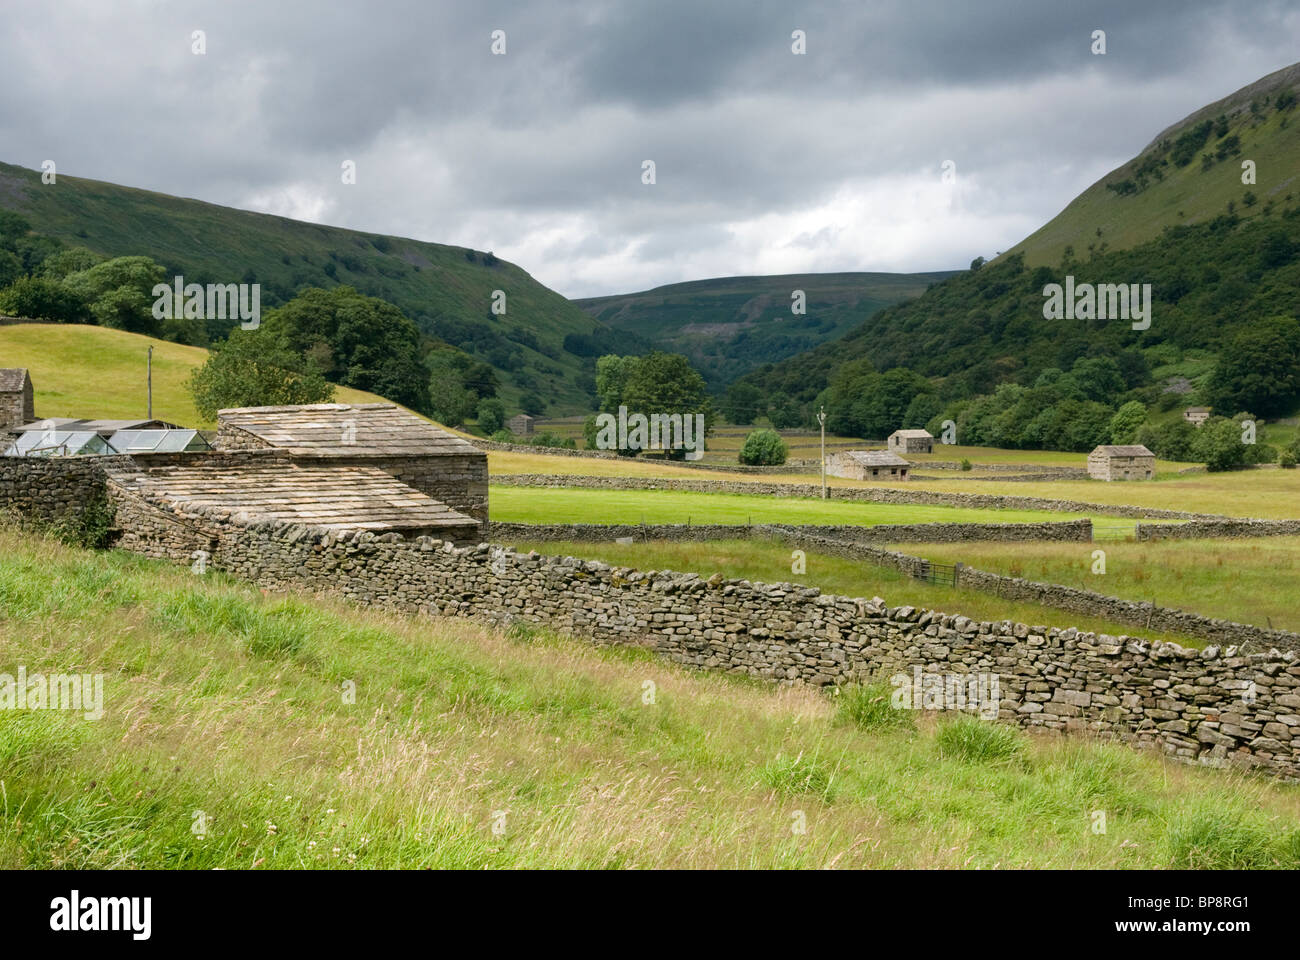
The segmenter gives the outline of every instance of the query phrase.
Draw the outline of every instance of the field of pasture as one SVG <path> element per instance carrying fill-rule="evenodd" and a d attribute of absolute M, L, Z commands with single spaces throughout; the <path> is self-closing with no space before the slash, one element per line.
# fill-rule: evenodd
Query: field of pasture
<path fill-rule="evenodd" d="M 1135 601 L 1146 601 L 1239 622 L 1300 632 L 1300 537 L 1271 537 L 1254 539 L 1083 543 L 1009 543 L 915 544 L 897 545 L 897 549 L 947 563 L 959 561 L 982 570 L 1089 589 Z M 1105 573 L 1093 573 L 1093 549 L 1104 548 Z"/>
<path fill-rule="evenodd" d="M 1082 738 L 1040 737 L 970 718 L 925 719 L 888 707 L 888 681 L 837 695 L 679 669 L 639 649 L 605 649 L 520 625 L 504 633 L 469 623 L 385 615 L 319 598 L 264 595 L 252 586 L 119 552 L 91 553 L 0 530 L 0 661 L 34 671 L 103 673 L 103 714 L 98 720 L 67 711 L 19 711 L 0 724 L 0 868 L 793 868 L 1300 868 L 1300 789 L 1229 771 L 1170 765 L 1157 754 Z M 1092 811 L 1107 810 L 1107 831 L 1094 833 Z"/>

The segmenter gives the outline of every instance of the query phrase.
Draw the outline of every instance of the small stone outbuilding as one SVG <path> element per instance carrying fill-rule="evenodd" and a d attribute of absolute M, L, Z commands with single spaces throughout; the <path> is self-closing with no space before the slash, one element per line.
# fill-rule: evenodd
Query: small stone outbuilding
<path fill-rule="evenodd" d="M 829 456 L 827 464 L 827 473 L 833 476 L 858 480 L 907 480 L 911 464 L 891 451 L 873 450 L 871 451 L 850 451 Z"/>
<path fill-rule="evenodd" d="M 508 419 L 505 425 L 510 432 L 518 436 L 528 436 L 533 434 L 534 430 L 535 418 L 525 413 L 520 413 Z"/>
<path fill-rule="evenodd" d="M 0 432 L 16 432 L 20 426 L 35 420 L 33 384 L 26 368 L 0 368 Z"/>
<path fill-rule="evenodd" d="M 896 453 L 931 453 L 934 437 L 925 429 L 900 429 L 891 434 L 888 438 L 888 449 Z"/>
<path fill-rule="evenodd" d="M 324 404 L 227 409 L 218 411 L 217 451 L 280 450 L 298 465 L 341 467 L 357 466 L 380 469 L 418 491 L 481 523 L 485 534 L 488 517 L 488 474 L 486 454 L 460 437 L 390 402 L 365 404 Z"/>
<path fill-rule="evenodd" d="M 1183 419 L 1187 422 L 1199 427 L 1208 419 L 1211 413 L 1211 409 L 1207 407 L 1187 407 L 1183 413 Z"/>
<path fill-rule="evenodd" d="M 1143 445 L 1103 445 L 1095 448 L 1088 456 L 1087 467 L 1090 478 L 1109 481 L 1116 480 L 1141 480 L 1154 478 L 1155 470 L 1155 455 Z"/>

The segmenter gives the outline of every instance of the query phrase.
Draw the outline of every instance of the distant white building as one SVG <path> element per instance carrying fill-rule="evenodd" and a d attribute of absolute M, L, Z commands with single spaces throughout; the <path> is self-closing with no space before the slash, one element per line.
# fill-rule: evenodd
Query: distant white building
<path fill-rule="evenodd" d="M 891 451 L 873 450 L 871 451 L 850 451 L 831 455 L 827 460 L 827 473 L 833 476 L 858 480 L 907 480 L 911 464 Z"/>
<path fill-rule="evenodd" d="M 1206 407 L 1187 407 L 1183 413 L 1183 419 L 1197 427 L 1201 426 L 1209 417 L 1211 412 L 1210 408 Z"/>
<path fill-rule="evenodd" d="M 924 429 L 900 429 L 891 434 L 888 438 L 888 449 L 897 453 L 931 453 L 934 436 Z"/>

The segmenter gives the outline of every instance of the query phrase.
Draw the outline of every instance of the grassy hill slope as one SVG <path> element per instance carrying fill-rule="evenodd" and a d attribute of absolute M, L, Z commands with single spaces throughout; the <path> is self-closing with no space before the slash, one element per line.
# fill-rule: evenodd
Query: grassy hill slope
<path fill-rule="evenodd" d="M 184 385 L 191 371 L 204 363 L 209 351 L 104 327 L 66 324 L 17 324 L 0 326 L 0 367 L 27 367 L 35 389 L 35 410 L 38 417 L 73 417 L 127 419 L 147 416 L 146 367 L 148 348 L 154 346 L 152 365 L 154 417 L 190 427 L 215 427 L 215 423 L 201 419 Z M 370 403 L 384 401 L 383 397 L 346 387 L 335 387 L 336 402 Z"/>
<path fill-rule="evenodd" d="M 0 661 L 43 673 L 103 674 L 103 716 L 94 721 L 67 710 L 16 710 L 0 726 L 0 868 L 559 868 L 970 867 L 1295 868 L 1300 865 L 1300 798 L 1291 787 L 1227 772 L 1167 765 L 1156 754 L 1082 739 L 1037 738 L 971 718 L 936 723 L 878 707 L 879 690 L 833 700 L 809 688 L 784 689 L 718 674 L 688 673 L 638 649 L 605 649 L 517 625 L 507 635 L 464 622 L 384 616 L 313 597 L 265 597 L 254 587 L 117 552 L 92 554 L 0 530 Z M 1107 810 L 1107 832 L 1088 830 L 1090 810 Z M 340 695 L 346 681 L 354 683 L 354 703 Z"/>
<path fill-rule="evenodd" d="M 1125 250 L 1156 237 L 1167 227 L 1206 222 L 1224 213 L 1232 201 L 1240 214 L 1249 212 L 1242 199 L 1247 190 L 1256 195 L 1259 208 L 1271 200 L 1282 205 L 1291 194 L 1300 194 L 1300 110 L 1277 110 L 1277 95 L 1300 87 L 1300 64 L 1294 64 L 1269 75 L 1197 111 L 1161 132 L 1137 157 L 1103 177 L 1072 201 L 1062 212 L 1007 253 L 1023 252 L 1028 266 L 1059 264 L 1066 246 L 1073 246 L 1076 256 L 1084 256 L 1091 249 Z M 1194 147 L 1197 125 L 1225 117 L 1227 126 L 1211 130 L 1200 147 Z M 1255 161 L 1257 182 L 1254 186 L 1241 183 L 1243 159 Z M 1131 181 L 1136 191 L 1122 195 L 1107 186 Z M 1179 138 L 1186 135 L 1182 156 L 1177 154 Z M 1213 163 L 1204 164 L 1203 155 L 1212 155 Z"/>
<path fill-rule="evenodd" d="M 952 272 L 910 274 L 872 273 L 833 273 L 719 278 L 668 285 L 637 293 L 577 300 L 577 305 L 608 326 L 644 336 L 661 349 L 686 354 L 714 388 L 720 388 L 762 363 L 777 361 L 836 338 L 884 306 L 920 295 L 932 283 L 946 279 Z M 792 291 L 803 290 L 806 296 L 806 315 L 792 315 Z"/>
<path fill-rule="evenodd" d="M 592 335 L 600 326 L 564 297 L 540 284 L 517 266 L 473 250 L 296 221 L 138 189 L 58 174 L 57 184 L 42 186 L 38 172 L 0 162 L 0 206 L 26 217 L 36 232 L 110 256 L 148 255 L 190 282 L 257 282 L 262 285 L 263 309 L 289 300 L 300 287 L 346 285 L 397 304 L 425 334 L 462 348 L 502 371 L 503 396 L 512 407 L 520 394 L 534 389 L 561 413 L 588 409 L 585 379 L 591 375 L 591 361 L 563 349 L 565 335 Z M 498 288 L 507 294 L 507 312 L 503 317 L 490 314 L 491 297 Z"/>

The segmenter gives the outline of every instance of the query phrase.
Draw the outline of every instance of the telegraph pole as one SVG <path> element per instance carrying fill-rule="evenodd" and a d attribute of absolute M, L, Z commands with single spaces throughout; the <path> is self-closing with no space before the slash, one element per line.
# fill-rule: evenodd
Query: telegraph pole
<path fill-rule="evenodd" d="M 821 477 L 822 499 L 827 499 L 826 473 L 825 470 L 825 426 L 826 416 L 824 406 L 820 408 L 817 418 L 819 422 L 821 430 Z"/>
<path fill-rule="evenodd" d="M 151 367 L 152 354 L 154 349 L 152 345 L 148 348 L 147 367 L 147 419 L 152 420 L 152 390 Z"/>

